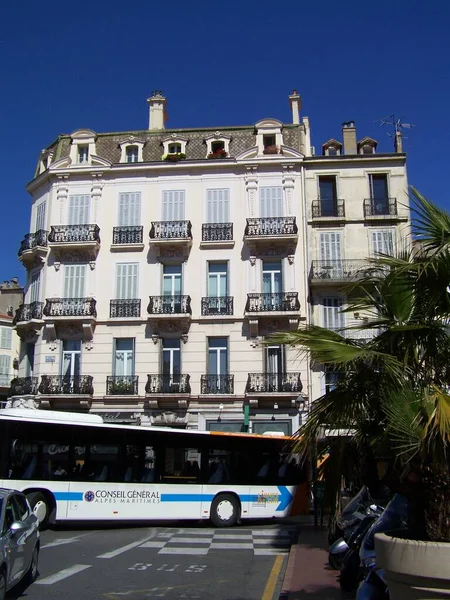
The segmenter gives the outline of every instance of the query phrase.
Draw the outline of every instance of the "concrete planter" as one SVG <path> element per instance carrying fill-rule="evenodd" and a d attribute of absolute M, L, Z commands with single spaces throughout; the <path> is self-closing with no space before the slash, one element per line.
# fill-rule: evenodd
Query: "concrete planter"
<path fill-rule="evenodd" d="M 385 570 L 385 574 L 389 589 L 390 600 L 442 600 L 450 597 L 450 543 L 438 542 L 427 542 L 403 539 L 389 536 L 385 534 L 376 534 L 375 541 L 377 564 Z"/>

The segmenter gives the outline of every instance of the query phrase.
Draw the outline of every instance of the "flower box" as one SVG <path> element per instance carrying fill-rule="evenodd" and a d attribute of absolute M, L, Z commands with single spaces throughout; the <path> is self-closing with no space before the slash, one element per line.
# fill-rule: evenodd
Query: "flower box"
<path fill-rule="evenodd" d="M 183 153 L 167 153 L 169 154 L 165 154 L 162 156 L 162 160 L 169 162 L 177 162 L 186 158 L 186 155 Z"/>
<path fill-rule="evenodd" d="M 272 146 L 268 146 L 264 148 L 263 153 L 263 154 L 267 155 L 274 154 L 280 154 L 279 147 L 275 145 Z"/>
<path fill-rule="evenodd" d="M 218 159 L 227 158 L 228 154 L 224 149 L 220 149 L 213 152 L 210 152 L 208 155 L 208 159 Z"/>

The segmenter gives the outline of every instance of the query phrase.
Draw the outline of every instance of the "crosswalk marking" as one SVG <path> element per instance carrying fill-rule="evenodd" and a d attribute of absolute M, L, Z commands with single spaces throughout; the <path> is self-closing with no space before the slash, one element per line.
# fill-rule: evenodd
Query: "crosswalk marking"
<path fill-rule="evenodd" d="M 36 585 L 51 585 L 67 578 L 75 574 L 85 570 L 91 567 L 91 565 L 76 564 L 68 568 L 62 570 L 54 574 L 47 577 L 41 579 L 37 579 L 34 583 Z"/>
<path fill-rule="evenodd" d="M 209 548 L 181 547 L 164 547 L 157 553 L 160 554 L 183 555 L 205 555 L 209 553 Z"/>
<path fill-rule="evenodd" d="M 236 543 L 228 542 L 212 542 L 210 545 L 210 549 L 230 550 L 231 549 L 253 549 L 253 543 L 240 542 Z"/>
<path fill-rule="evenodd" d="M 237 536 L 233 534 L 215 533 L 214 535 L 214 539 L 233 540 L 239 539 L 246 540 L 252 540 L 252 536 L 250 532 L 250 534 L 241 535 Z"/>

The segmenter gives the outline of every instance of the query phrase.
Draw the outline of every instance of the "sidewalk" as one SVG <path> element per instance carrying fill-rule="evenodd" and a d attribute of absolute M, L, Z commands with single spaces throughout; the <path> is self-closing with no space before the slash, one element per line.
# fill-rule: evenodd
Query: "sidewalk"
<path fill-rule="evenodd" d="M 299 532 L 298 543 L 292 546 L 279 600 L 342 600 L 350 596 L 341 592 L 338 580 L 338 572 L 328 567 L 328 544 L 326 527 L 315 527 L 304 519 L 299 526 Z"/>

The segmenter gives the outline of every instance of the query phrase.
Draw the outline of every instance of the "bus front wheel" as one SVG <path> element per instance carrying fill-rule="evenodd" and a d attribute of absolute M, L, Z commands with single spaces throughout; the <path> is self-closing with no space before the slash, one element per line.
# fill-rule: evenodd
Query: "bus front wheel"
<path fill-rule="evenodd" d="M 27 499 L 30 505 L 32 511 L 38 519 L 41 529 L 45 528 L 48 524 L 50 515 L 50 504 L 47 498 L 43 493 L 39 492 L 33 492 L 27 495 Z"/>
<path fill-rule="evenodd" d="M 210 518 L 214 526 L 219 527 L 226 527 L 235 525 L 239 518 L 239 503 L 235 496 L 231 494 L 219 494 L 212 502 Z"/>

